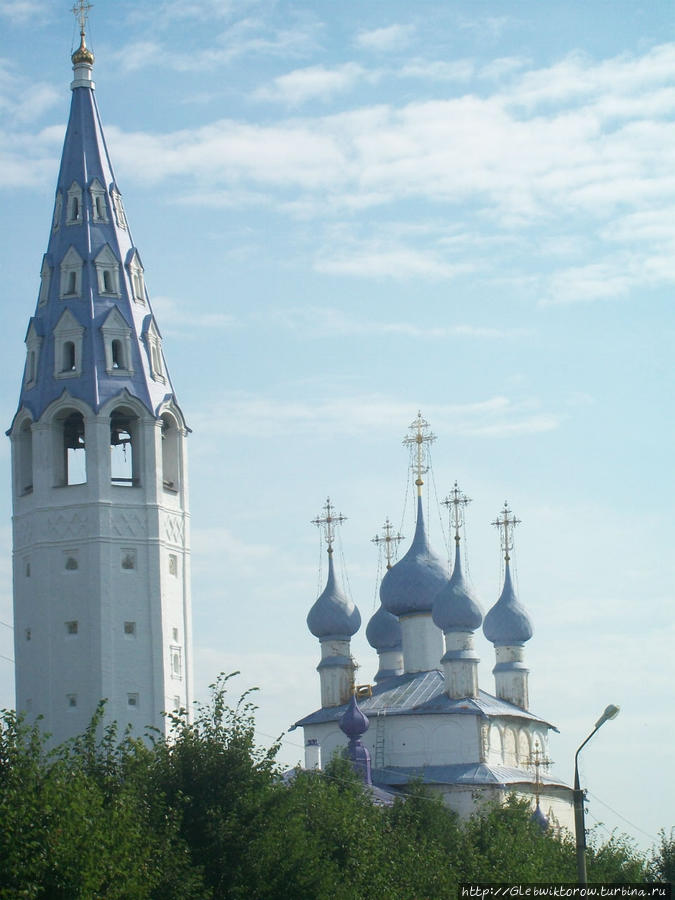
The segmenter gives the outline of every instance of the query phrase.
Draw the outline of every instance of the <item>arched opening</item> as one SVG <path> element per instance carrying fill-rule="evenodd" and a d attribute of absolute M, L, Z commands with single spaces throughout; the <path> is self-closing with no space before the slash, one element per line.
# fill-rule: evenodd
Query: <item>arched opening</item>
<path fill-rule="evenodd" d="M 75 221 L 79 219 L 79 201 L 78 197 L 74 196 L 71 199 L 71 220 Z"/>
<path fill-rule="evenodd" d="M 86 451 L 84 418 L 80 412 L 70 411 L 63 414 L 58 420 L 59 441 L 60 451 L 57 456 L 56 484 L 73 485 L 86 483 Z"/>
<path fill-rule="evenodd" d="M 23 495 L 33 492 L 33 460 L 32 429 L 30 420 L 26 420 L 21 426 L 19 430 L 16 446 L 16 462 L 17 482 L 18 494 Z"/>
<path fill-rule="evenodd" d="M 74 342 L 70 341 L 66 341 L 63 346 L 62 357 L 62 372 L 67 372 L 76 371 L 76 351 Z"/>
<path fill-rule="evenodd" d="M 101 220 L 105 218 L 105 212 L 103 203 L 103 199 L 100 195 L 96 195 L 95 200 L 95 205 L 96 217 Z"/>
<path fill-rule="evenodd" d="M 28 355 L 27 370 L 26 383 L 29 384 L 36 380 L 36 350 L 30 350 Z"/>
<path fill-rule="evenodd" d="M 162 452 L 162 482 L 165 490 L 177 492 L 180 486 L 179 482 L 180 434 L 175 420 L 171 415 L 164 413 L 161 418 Z"/>
<path fill-rule="evenodd" d="M 113 290 L 112 285 L 112 281 L 111 272 L 107 269 L 103 271 L 103 284 L 104 292 L 108 293 L 112 293 Z"/>
<path fill-rule="evenodd" d="M 113 339 L 111 345 L 112 365 L 113 369 L 122 369 L 127 367 L 124 364 L 123 347 L 122 342 L 118 339 Z"/>
<path fill-rule="evenodd" d="M 143 289 L 143 281 L 141 273 L 136 269 L 133 274 L 134 294 L 137 299 L 142 300 L 144 296 Z"/>
<path fill-rule="evenodd" d="M 138 418 L 131 410 L 124 408 L 118 408 L 110 415 L 111 480 L 113 484 L 129 487 L 139 484 L 139 464 L 137 448 L 138 434 Z"/>

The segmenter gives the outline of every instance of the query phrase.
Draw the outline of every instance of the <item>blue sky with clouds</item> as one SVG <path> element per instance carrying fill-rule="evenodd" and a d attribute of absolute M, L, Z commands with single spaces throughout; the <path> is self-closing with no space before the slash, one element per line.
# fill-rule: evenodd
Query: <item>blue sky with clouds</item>
<path fill-rule="evenodd" d="M 583 753 L 591 816 L 645 843 L 672 820 L 673 673 L 673 376 L 675 256 L 675 13 L 671 0 L 592 2 L 325 2 L 98 1 L 89 18 L 99 108 L 178 395 L 190 423 L 196 673 L 201 697 L 219 670 L 242 669 L 241 686 L 260 685 L 260 729 L 264 741 L 318 705 L 318 647 L 303 624 L 318 584 L 318 537 L 310 523 L 329 493 L 347 517 L 341 543 L 351 592 L 366 621 L 375 603 L 378 563 L 371 540 L 387 516 L 412 535 L 403 435 L 420 408 L 439 438 L 433 448 L 435 492 L 445 497 L 455 479 L 474 500 L 467 518 L 467 561 L 486 610 L 500 593 L 500 549 L 491 523 L 506 498 L 521 520 L 516 549 L 519 594 L 534 619 L 535 636 L 529 645 L 532 708 L 562 729 L 551 747 L 558 774 L 570 779 L 572 753 L 609 701 L 623 708 Z M 40 0 L 0 0 L 0 272 L 3 283 L 1 406 L 9 425 L 18 395 L 26 324 L 36 300 L 70 95 L 70 53 L 77 32 L 67 7 Z M 4 466 L 0 619 L 11 625 L 9 447 L 0 450 Z M 366 682 L 377 664 L 361 633 L 353 643 Z M 13 702 L 12 664 L 1 658 L 0 704 Z M 492 647 L 481 637 L 481 685 L 491 689 Z M 432 543 L 447 552 L 431 484 Z M 285 740 L 282 759 L 291 764 L 303 755 L 297 731 Z M 12 657 L 11 630 L 0 625 L 0 654 Z"/>

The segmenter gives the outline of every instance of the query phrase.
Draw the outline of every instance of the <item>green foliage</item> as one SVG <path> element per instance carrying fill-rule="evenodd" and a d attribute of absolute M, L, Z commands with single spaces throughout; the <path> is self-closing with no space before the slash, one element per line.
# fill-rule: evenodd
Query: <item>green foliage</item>
<path fill-rule="evenodd" d="M 380 809 L 345 759 L 335 758 L 323 772 L 296 771 L 292 779 L 282 780 L 275 762 L 276 745 L 267 751 L 256 747 L 250 691 L 232 705 L 227 702 L 228 678 L 222 676 L 212 686 L 211 703 L 199 707 L 191 723 L 184 714 L 170 717 L 170 737 L 138 740 L 103 725 L 102 705 L 84 734 L 50 751 L 39 730 L 8 711 L 0 719 L 0 900 L 27 898 L 134 900 L 246 900 L 253 897 L 263 900 L 426 900 L 454 896 L 460 882 L 575 882 L 576 872 L 574 845 L 534 826 L 529 805 L 512 797 L 502 804 L 486 805 L 479 815 L 463 822 L 421 784 L 410 785 L 406 798 Z M 588 880 L 614 883 L 672 879 L 675 844 L 672 830 L 648 862 L 626 838 L 614 836 L 604 844 L 592 836 L 588 853 Z"/>
<path fill-rule="evenodd" d="M 589 882 L 602 882 L 614 884 L 638 883 L 650 880 L 648 861 L 627 836 L 612 834 L 607 842 L 600 843 L 595 829 L 590 832 L 587 853 L 587 874 Z"/>
<path fill-rule="evenodd" d="M 666 883 L 675 883 L 675 828 L 671 828 L 669 835 L 666 835 L 665 829 L 661 829 L 659 833 L 659 846 L 653 850 L 650 861 L 651 875 L 654 880 Z"/>

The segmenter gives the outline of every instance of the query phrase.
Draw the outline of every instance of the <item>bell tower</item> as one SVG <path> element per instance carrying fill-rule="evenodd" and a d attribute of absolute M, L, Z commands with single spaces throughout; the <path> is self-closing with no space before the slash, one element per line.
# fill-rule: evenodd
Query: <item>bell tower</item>
<path fill-rule="evenodd" d="M 94 57 L 84 40 L 88 2 L 79 0 L 74 9 L 80 23 L 80 45 L 73 55 L 72 98 L 36 307 L 26 332 L 26 359 L 18 408 L 9 432 L 12 448 L 13 541 L 16 708 L 32 718 L 43 716 L 43 728 L 57 742 L 84 730 L 100 699 L 107 699 L 105 718 L 140 735 L 147 724 L 165 730 L 163 712 L 192 705 L 189 521 L 186 439 L 189 430 L 175 396 L 163 354 L 161 334 L 150 305 L 141 258 L 133 240 L 104 138 L 92 80 Z"/>

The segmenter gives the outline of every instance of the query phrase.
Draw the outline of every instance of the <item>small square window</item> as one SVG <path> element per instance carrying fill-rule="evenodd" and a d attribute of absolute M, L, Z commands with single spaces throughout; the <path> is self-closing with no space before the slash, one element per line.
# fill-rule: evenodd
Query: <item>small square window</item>
<path fill-rule="evenodd" d="M 177 576 L 178 571 L 178 567 L 177 556 L 174 554 L 169 554 L 169 573 L 174 576 Z"/>
<path fill-rule="evenodd" d="M 121 568 L 126 571 L 132 571 L 136 569 L 136 551 L 132 549 L 123 549 L 121 555 Z"/>
<path fill-rule="evenodd" d="M 127 696 L 127 703 L 129 707 L 138 707 L 139 703 L 139 697 L 138 693 L 128 693 Z"/>
<path fill-rule="evenodd" d="M 79 625 L 78 627 L 78 621 L 74 620 L 65 623 L 66 631 L 67 635 L 74 635 L 78 634 Z"/>
<path fill-rule="evenodd" d="M 29 627 L 25 629 L 25 637 L 26 641 L 30 641 L 32 638 L 32 631 Z"/>
<path fill-rule="evenodd" d="M 66 694 L 67 708 L 73 708 L 77 707 L 77 694 Z"/>
<path fill-rule="evenodd" d="M 79 564 L 76 556 L 72 555 L 68 555 L 65 562 L 65 570 L 70 571 L 75 571 L 79 569 Z"/>
<path fill-rule="evenodd" d="M 132 636 L 132 637 L 136 635 L 136 622 L 132 621 L 124 621 L 124 632 L 125 636 Z"/>

